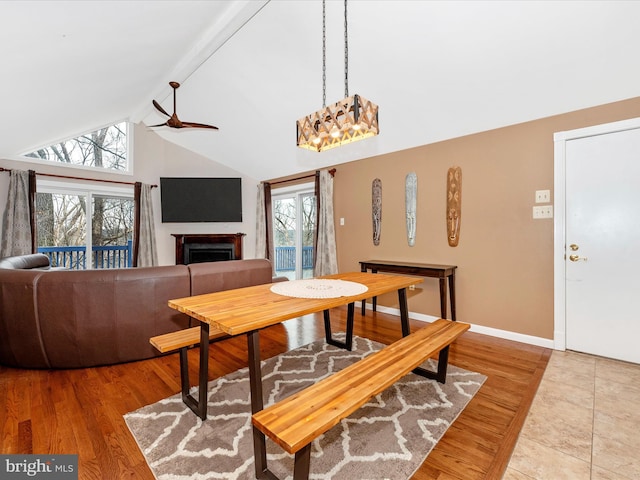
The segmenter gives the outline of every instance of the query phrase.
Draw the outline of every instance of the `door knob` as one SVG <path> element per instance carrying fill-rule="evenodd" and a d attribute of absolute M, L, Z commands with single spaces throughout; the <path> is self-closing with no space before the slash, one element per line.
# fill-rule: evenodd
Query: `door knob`
<path fill-rule="evenodd" d="M 587 261 L 587 257 L 581 257 L 578 255 L 573 254 L 569 256 L 570 261 L 575 262 L 577 262 L 581 260 L 583 261 Z"/>
<path fill-rule="evenodd" d="M 572 244 L 568 247 L 573 251 L 577 251 L 579 248 L 579 246 L 575 244 Z"/>

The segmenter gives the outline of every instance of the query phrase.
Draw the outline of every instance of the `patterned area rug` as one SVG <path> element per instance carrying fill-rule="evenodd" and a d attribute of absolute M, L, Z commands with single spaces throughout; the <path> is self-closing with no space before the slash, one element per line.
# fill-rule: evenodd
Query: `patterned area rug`
<path fill-rule="evenodd" d="M 374 398 L 367 404 L 314 442 L 311 460 L 311 479 L 377 480 L 386 479 L 400 480 L 409 478 L 423 462 L 431 450 L 486 380 L 485 376 L 450 365 L 445 386 L 411 373 Z M 250 407 L 248 369 L 242 369 L 209 383 L 208 418 L 203 422 L 184 405 L 179 394 L 127 414 L 124 418 L 156 478 L 164 480 L 201 479 L 246 480 L 255 478 Z M 262 362 L 265 405 L 269 405 L 359 360 L 385 345 L 355 336 L 353 351 L 349 352 L 318 341 Z M 294 458 L 267 439 L 268 466 L 280 479 L 292 479 Z"/>

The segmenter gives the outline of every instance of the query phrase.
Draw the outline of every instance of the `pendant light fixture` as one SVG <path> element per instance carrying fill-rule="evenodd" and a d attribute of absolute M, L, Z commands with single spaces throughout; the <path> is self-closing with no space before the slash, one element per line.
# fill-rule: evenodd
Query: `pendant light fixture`
<path fill-rule="evenodd" d="M 344 52 L 345 64 L 345 99 L 326 107 L 326 19 L 325 0 L 323 0 L 323 60 L 323 108 L 297 121 L 297 146 L 303 148 L 320 152 L 329 149 L 374 136 L 379 133 L 378 120 L 378 106 L 372 102 L 356 94 L 349 97 L 348 84 L 348 41 L 347 0 L 344 1 L 344 36 L 345 48 Z"/>

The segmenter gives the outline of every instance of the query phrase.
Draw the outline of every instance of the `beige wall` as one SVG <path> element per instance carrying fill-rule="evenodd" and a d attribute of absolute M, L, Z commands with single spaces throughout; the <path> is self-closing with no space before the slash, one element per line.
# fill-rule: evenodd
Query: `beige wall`
<path fill-rule="evenodd" d="M 532 219 L 535 190 L 548 189 L 553 194 L 553 133 L 640 116 L 640 97 L 625 101 L 570 113 L 340 165 L 335 176 L 334 191 L 337 240 L 340 271 L 360 270 L 358 261 L 372 259 L 407 261 L 458 265 L 456 285 L 458 319 L 478 325 L 546 339 L 553 339 L 553 219 Z M 459 246 L 448 247 L 445 218 L 447 169 L 453 166 L 462 167 L 462 220 Z M 415 246 L 409 248 L 406 238 L 404 197 L 405 175 L 415 171 L 418 178 L 417 232 Z M 409 310 L 421 314 L 439 316 L 438 281 L 426 278 L 421 287 L 409 292 Z M 380 246 L 374 246 L 372 240 L 371 185 L 375 177 L 382 180 L 382 225 Z M 397 308 L 396 295 L 388 295 L 378 300 L 380 305 Z M 339 218 L 344 218 L 344 226 L 339 225 Z"/>

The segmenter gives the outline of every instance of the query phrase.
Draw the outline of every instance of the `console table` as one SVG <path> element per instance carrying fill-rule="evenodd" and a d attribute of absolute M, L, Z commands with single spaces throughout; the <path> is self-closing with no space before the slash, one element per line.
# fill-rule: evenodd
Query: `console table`
<path fill-rule="evenodd" d="M 436 278 L 439 278 L 440 296 L 441 318 L 447 319 L 446 285 L 445 280 L 448 279 L 449 292 L 451 311 L 451 319 L 456 322 L 455 293 L 455 271 L 457 266 L 451 265 L 425 264 L 372 260 L 367 261 L 360 261 L 361 271 L 366 272 L 370 269 L 374 274 L 380 271 L 385 272 Z M 362 299 L 362 314 L 364 317 L 366 310 L 366 300 Z M 372 299 L 373 310 L 375 311 L 377 298 L 374 296 Z"/>

